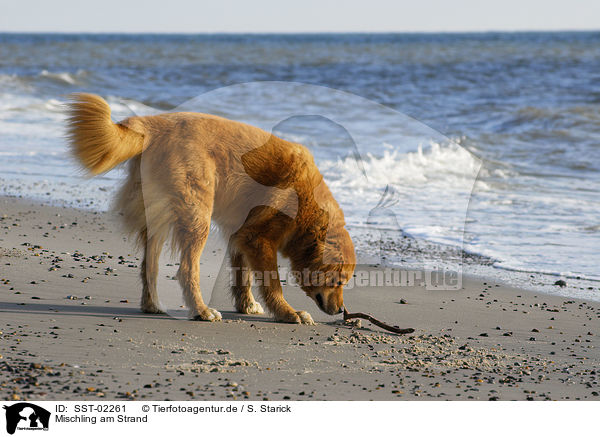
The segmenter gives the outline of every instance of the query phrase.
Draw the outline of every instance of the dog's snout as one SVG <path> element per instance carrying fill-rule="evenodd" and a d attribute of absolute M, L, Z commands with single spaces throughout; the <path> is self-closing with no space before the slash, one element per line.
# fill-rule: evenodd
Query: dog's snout
<path fill-rule="evenodd" d="M 338 300 L 335 295 L 319 292 L 311 296 L 321 310 L 326 313 L 330 315 L 334 315 L 343 313 L 345 308 L 343 303 L 340 304 L 341 299 Z"/>

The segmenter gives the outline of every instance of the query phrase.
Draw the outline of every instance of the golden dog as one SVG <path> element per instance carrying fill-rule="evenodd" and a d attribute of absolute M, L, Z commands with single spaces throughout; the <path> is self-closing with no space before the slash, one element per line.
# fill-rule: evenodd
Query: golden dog
<path fill-rule="evenodd" d="M 144 251 L 141 273 L 143 288 L 141 308 L 146 313 L 160 313 L 157 291 L 158 260 L 165 241 L 170 237 L 173 249 L 180 254 L 180 267 L 177 275 L 191 319 L 216 321 L 221 319 L 221 314 L 204 303 L 199 284 L 199 261 L 213 219 L 229 238 L 229 255 L 235 276 L 231 291 L 237 312 L 255 314 L 264 312 L 251 293 L 250 270 L 273 278 L 260 284 L 261 295 L 268 309 L 279 322 L 314 324 L 309 313 L 295 310 L 284 299 L 277 269 L 277 253 L 289 258 L 293 271 L 303 272 L 302 288 L 325 313 L 335 314 L 343 311 L 343 287 L 352 276 L 356 262 L 353 244 L 346 229 L 343 213 L 322 178 L 309 151 L 303 146 L 283 140 L 255 127 L 212 115 L 188 112 L 129 118 L 116 124 L 112 122 L 110 108 L 101 97 L 89 94 L 75 94 L 69 106 L 68 132 L 72 152 L 93 176 L 107 171 L 129 159 L 129 175 L 117 198 L 116 207 L 123 215 L 126 228 L 136 236 Z"/>

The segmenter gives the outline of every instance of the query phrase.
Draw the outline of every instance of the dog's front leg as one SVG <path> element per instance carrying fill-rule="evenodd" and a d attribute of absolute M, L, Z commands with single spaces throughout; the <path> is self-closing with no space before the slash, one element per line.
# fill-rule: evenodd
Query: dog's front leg
<path fill-rule="evenodd" d="M 251 290 L 251 281 L 250 268 L 244 260 L 242 254 L 238 253 L 232 248 L 230 248 L 230 255 L 231 265 L 233 272 L 231 290 L 236 310 L 241 313 L 246 314 L 263 314 L 262 306 L 255 300 Z"/>
<path fill-rule="evenodd" d="M 276 320 L 281 322 L 313 325 L 315 324 L 310 314 L 304 311 L 295 311 L 284 298 L 277 266 L 277 252 L 270 241 L 259 239 L 254 241 L 246 247 L 245 254 L 255 274 L 261 279 L 259 284 L 261 295 L 269 311 L 274 314 Z"/>

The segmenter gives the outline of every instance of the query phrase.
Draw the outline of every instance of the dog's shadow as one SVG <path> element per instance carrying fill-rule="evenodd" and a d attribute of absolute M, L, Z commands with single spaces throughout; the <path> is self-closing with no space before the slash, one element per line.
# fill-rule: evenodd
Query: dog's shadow
<path fill-rule="evenodd" d="M 111 306 L 87 305 L 77 305 L 34 303 L 26 303 L 26 304 L 10 302 L 0 302 L 0 313 L 37 314 L 50 315 L 54 314 L 75 316 L 100 317 L 108 316 L 119 317 L 146 318 L 169 317 L 165 314 L 150 314 L 142 313 L 138 308 Z"/>
<path fill-rule="evenodd" d="M 211 322 L 193 321 L 185 317 L 175 317 L 169 314 L 149 314 L 141 312 L 139 308 L 111 306 L 87 305 L 75 305 L 34 303 L 20 304 L 12 302 L 0 302 L 0 314 L 7 313 L 50 315 L 64 315 L 80 317 L 108 317 L 113 320 L 124 319 L 144 319 L 182 321 L 188 323 L 211 324 Z M 297 327 L 302 325 L 284 323 L 276 321 L 269 314 L 257 315 L 242 314 L 235 311 L 220 311 L 223 321 L 230 321 L 234 322 L 241 321 L 249 323 L 262 323 L 272 326 L 280 326 Z M 317 326 L 325 326 L 335 329 L 344 328 L 348 331 L 379 334 L 383 333 L 393 336 L 401 335 L 365 326 L 357 330 L 349 326 L 343 324 L 338 320 L 324 322 L 317 322 Z"/>
<path fill-rule="evenodd" d="M 150 314 L 141 312 L 139 308 L 112 306 L 87 305 L 77 305 L 34 303 L 28 303 L 0 302 L 0 314 L 5 313 L 31 314 L 48 315 L 65 315 L 81 317 L 101 317 L 141 319 L 180 320 L 192 323 L 210 323 L 212 322 L 193 321 L 184 316 L 180 317 L 166 313 L 158 314 Z M 223 320 L 232 321 L 260 322 L 281 324 L 281 322 L 277 322 L 268 315 L 253 315 L 243 314 L 233 311 L 220 311 L 222 315 Z"/>

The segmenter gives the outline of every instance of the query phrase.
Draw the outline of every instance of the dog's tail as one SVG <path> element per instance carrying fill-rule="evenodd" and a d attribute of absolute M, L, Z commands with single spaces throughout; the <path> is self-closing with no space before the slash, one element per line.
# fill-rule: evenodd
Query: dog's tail
<path fill-rule="evenodd" d="M 71 100 L 68 111 L 68 138 L 72 152 L 82 165 L 94 175 L 106 172 L 122 162 L 142 153 L 144 146 L 144 134 L 142 125 L 133 130 L 121 123 L 117 124 L 112 122 L 110 108 L 106 101 L 100 97 L 92 94 L 78 93 L 70 96 Z"/>

